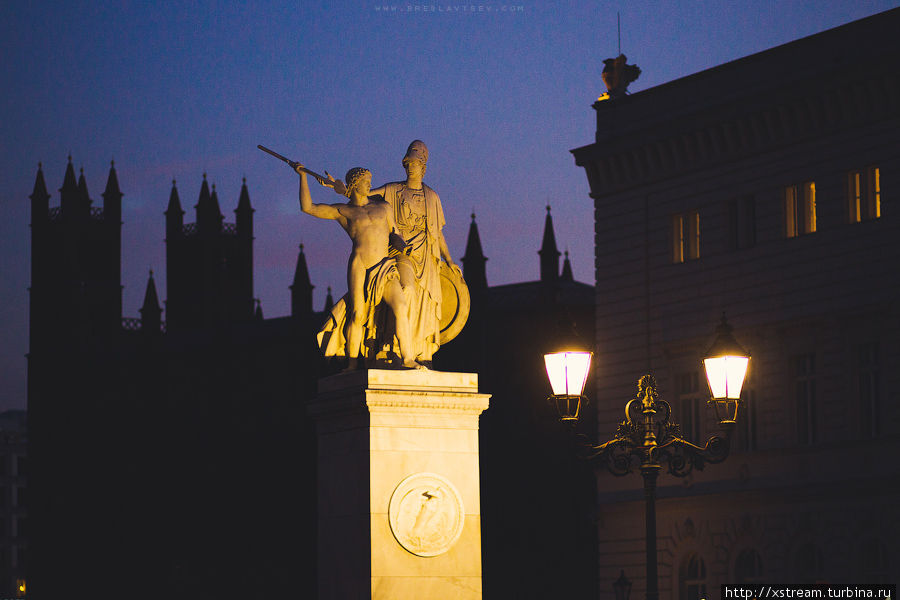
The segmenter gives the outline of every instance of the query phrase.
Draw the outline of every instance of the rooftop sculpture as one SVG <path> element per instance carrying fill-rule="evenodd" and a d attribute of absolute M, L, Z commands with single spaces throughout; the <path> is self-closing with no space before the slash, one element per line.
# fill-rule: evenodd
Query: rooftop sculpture
<path fill-rule="evenodd" d="M 604 65 L 601 75 L 603 81 L 607 88 L 606 98 L 601 95 L 601 99 L 614 98 L 624 96 L 627 92 L 627 86 L 638 78 L 641 73 L 641 69 L 636 65 L 630 65 L 626 64 L 627 57 L 623 54 L 619 54 L 617 58 L 608 58 L 603 61 Z"/>

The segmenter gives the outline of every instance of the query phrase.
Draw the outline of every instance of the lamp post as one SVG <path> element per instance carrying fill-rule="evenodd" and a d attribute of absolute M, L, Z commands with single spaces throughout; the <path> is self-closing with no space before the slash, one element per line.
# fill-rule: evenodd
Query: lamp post
<path fill-rule="evenodd" d="M 622 570 L 618 579 L 613 584 L 616 600 L 629 600 L 632 583 L 625 575 L 623 570 Z"/>
<path fill-rule="evenodd" d="M 730 450 L 730 437 L 736 421 L 740 400 L 740 393 L 749 363 L 749 354 L 737 343 L 723 314 L 722 320 L 716 330 L 716 338 L 703 359 L 710 391 L 709 405 L 713 405 L 724 437 L 713 435 L 701 446 L 682 438 L 681 427 L 671 419 L 672 409 L 668 402 L 659 398 L 656 379 L 648 373 L 639 379 L 637 396 L 625 405 L 625 420 L 619 424 L 614 438 L 599 445 L 586 441 L 583 446 L 583 458 L 604 463 L 610 472 L 617 476 L 623 476 L 638 469 L 644 480 L 646 543 L 647 600 L 658 600 L 657 536 L 656 531 L 656 485 L 659 473 L 664 464 L 672 475 L 683 478 L 694 469 L 702 470 L 706 464 L 714 464 L 726 460 Z M 547 400 L 555 406 L 562 421 L 572 423 L 578 421 L 582 401 L 586 400 L 583 391 L 592 356 L 590 352 L 569 349 L 563 352 L 544 355 L 553 393 Z"/>

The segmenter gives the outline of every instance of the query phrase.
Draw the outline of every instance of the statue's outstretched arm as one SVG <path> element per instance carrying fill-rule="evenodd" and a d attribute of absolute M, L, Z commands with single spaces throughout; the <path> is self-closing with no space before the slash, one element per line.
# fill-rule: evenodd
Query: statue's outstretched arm
<path fill-rule="evenodd" d="M 344 182 L 339 179 L 336 180 L 326 169 L 325 174 L 325 178 L 317 178 L 317 180 L 322 186 L 332 188 L 337 193 L 345 196 L 347 191 Z"/>
<path fill-rule="evenodd" d="M 316 204 L 311 201 L 307 175 L 302 166 L 298 164 L 295 170 L 300 176 L 299 202 L 303 212 L 319 218 L 337 220 L 343 218 L 336 205 Z"/>

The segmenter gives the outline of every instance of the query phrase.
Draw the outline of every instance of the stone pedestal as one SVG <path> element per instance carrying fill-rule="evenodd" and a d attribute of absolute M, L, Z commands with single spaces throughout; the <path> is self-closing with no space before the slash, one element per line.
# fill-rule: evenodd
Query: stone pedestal
<path fill-rule="evenodd" d="M 489 395 L 477 393 L 477 374 L 427 371 L 370 370 L 344 373 L 320 380 L 318 397 L 309 408 L 318 425 L 318 600 L 346 599 L 478 599 L 482 598 L 478 428 L 479 414 L 488 407 Z"/>

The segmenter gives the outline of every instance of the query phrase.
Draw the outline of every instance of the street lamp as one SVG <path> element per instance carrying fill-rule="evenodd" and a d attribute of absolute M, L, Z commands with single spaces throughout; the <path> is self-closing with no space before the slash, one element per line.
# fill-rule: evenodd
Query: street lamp
<path fill-rule="evenodd" d="M 561 420 L 566 421 L 578 421 L 585 383 L 589 372 L 592 356 L 592 352 L 577 350 L 564 350 L 544 355 L 545 364 L 553 393 L 550 398 L 555 405 Z"/>
<path fill-rule="evenodd" d="M 730 448 L 730 436 L 736 422 L 740 401 L 740 393 L 749 363 L 749 356 L 732 336 L 731 329 L 724 316 L 716 331 L 716 337 L 703 360 L 710 391 L 709 403 L 714 406 L 719 424 L 726 436 L 712 435 L 702 447 L 683 438 L 680 426 L 671 419 L 672 407 L 658 396 L 656 379 L 648 373 L 639 379 L 637 396 L 625 405 L 625 421 L 619 424 L 614 438 L 599 445 L 586 441 L 583 446 L 583 458 L 603 463 L 615 476 L 624 476 L 638 468 L 644 480 L 645 501 L 647 584 L 647 600 L 658 600 L 657 548 L 655 499 L 658 474 L 664 464 L 672 475 L 683 478 L 694 469 L 702 470 L 706 464 L 720 463 L 727 458 Z M 590 352 L 568 349 L 563 352 L 544 355 L 553 393 L 547 400 L 555 406 L 562 421 L 575 423 L 579 417 L 584 385 L 592 356 Z"/>
<path fill-rule="evenodd" d="M 716 338 L 708 350 L 703 361 L 710 389 L 711 397 L 709 403 L 714 405 L 720 425 L 731 428 L 736 420 L 741 391 L 749 363 L 749 355 L 732 336 L 732 330 L 723 313 L 722 320 L 716 330 Z"/>
<path fill-rule="evenodd" d="M 618 579 L 613 584 L 614 591 L 616 600 L 629 600 L 632 583 L 625 575 L 623 570 L 622 570 Z"/>

